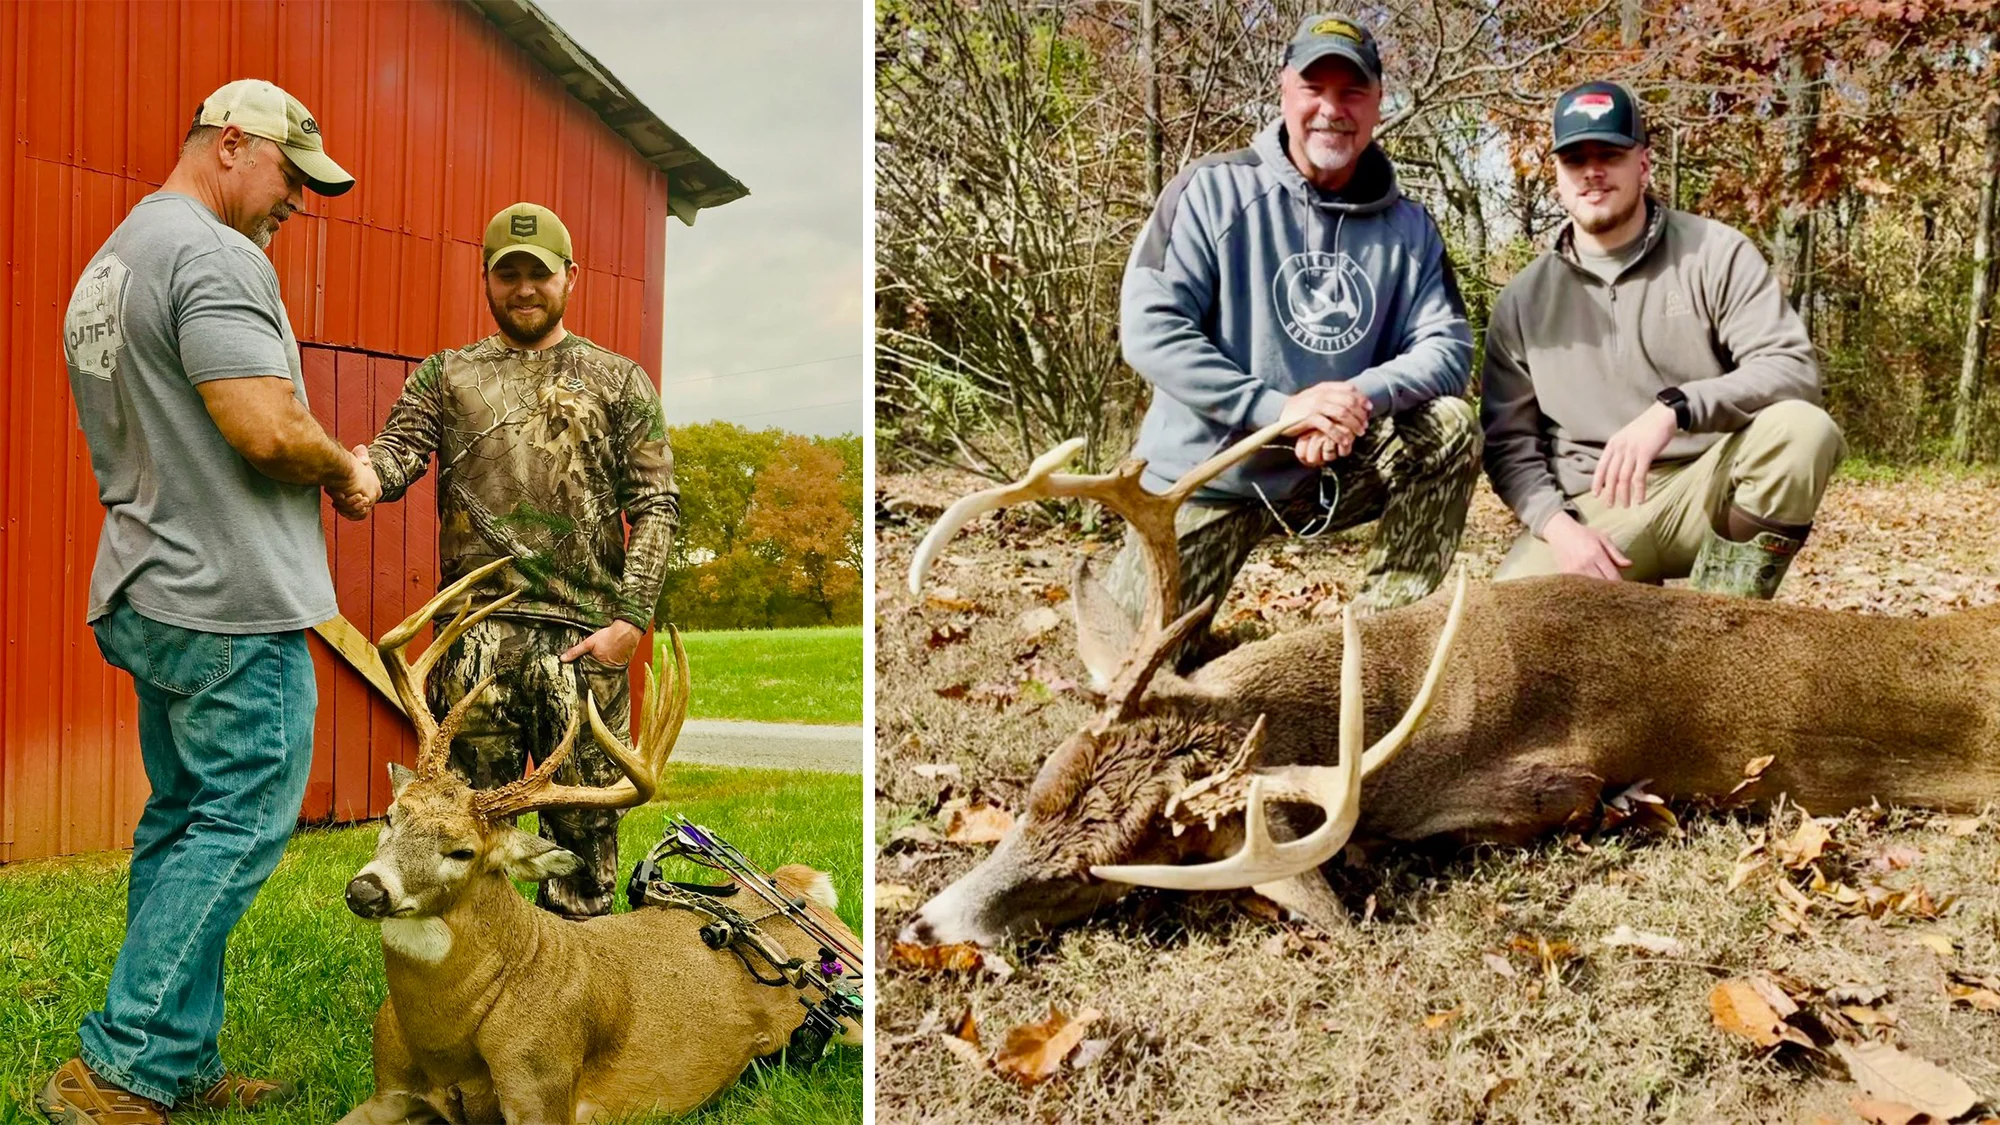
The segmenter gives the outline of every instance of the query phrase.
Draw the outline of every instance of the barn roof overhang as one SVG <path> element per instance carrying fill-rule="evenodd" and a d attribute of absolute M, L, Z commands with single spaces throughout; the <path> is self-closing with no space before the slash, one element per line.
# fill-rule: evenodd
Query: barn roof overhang
<path fill-rule="evenodd" d="M 671 212 L 685 224 L 692 225 L 699 210 L 719 206 L 747 195 L 749 190 L 657 117 L 626 87 L 530 0 L 466 0 L 513 42 L 556 76 L 573 95 L 591 109 L 639 154 L 668 177 L 668 201 Z"/>

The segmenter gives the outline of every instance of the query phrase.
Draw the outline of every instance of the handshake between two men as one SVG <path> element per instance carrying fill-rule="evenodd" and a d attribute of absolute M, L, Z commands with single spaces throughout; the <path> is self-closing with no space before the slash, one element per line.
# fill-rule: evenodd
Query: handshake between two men
<path fill-rule="evenodd" d="M 366 517 L 383 494 L 383 486 L 370 460 L 366 444 L 361 444 L 346 453 L 348 464 L 337 467 L 335 474 L 320 483 L 337 511 L 343 518 L 357 521 Z"/>

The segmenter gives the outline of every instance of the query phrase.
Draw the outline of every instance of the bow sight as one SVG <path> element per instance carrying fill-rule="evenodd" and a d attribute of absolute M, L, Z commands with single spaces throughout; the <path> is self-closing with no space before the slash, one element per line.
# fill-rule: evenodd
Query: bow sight
<path fill-rule="evenodd" d="M 858 945 L 815 913 L 818 906 L 806 898 L 789 896 L 774 878 L 717 835 L 679 815 L 671 815 L 663 839 L 635 867 L 626 890 L 633 909 L 651 906 L 690 910 L 709 919 L 698 932 L 708 948 L 733 952 L 757 982 L 774 987 L 794 987 L 810 995 L 799 997 L 808 1014 L 784 1051 L 784 1061 L 804 1065 L 818 1058 L 845 1018 L 860 1021 L 862 966 Z M 758 923 L 782 916 L 820 946 L 815 961 L 794 957 L 762 932 Z M 661 875 L 661 861 L 680 858 L 723 874 L 728 882 L 714 886 L 668 880 Z M 763 909 L 734 901 L 746 890 Z"/>

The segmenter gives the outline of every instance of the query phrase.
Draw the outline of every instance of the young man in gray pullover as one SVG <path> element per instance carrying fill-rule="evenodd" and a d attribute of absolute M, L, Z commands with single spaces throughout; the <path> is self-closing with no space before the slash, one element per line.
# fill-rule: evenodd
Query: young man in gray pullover
<path fill-rule="evenodd" d="M 1155 491 L 1244 434 L 1286 417 L 1298 423 L 1293 444 L 1269 449 L 1210 482 L 1177 517 L 1185 607 L 1223 594 L 1256 543 L 1281 530 L 1304 538 L 1377 520 L 1356 607 L 1369 612 L 1414 601 L 1435 589 L 1456 551 L 1480 460 L 1476 414 L 1464 398 L 1471 357 L 1470 329 L 1438 228 L 1422 205 L 1402 197 L 1388 157 L 1371 140 L 1381 112 L 1381 68 L 1374 37 L 1354 20 L 1324 14 L 1305 20 L 1286 48 L 1280 80 L 1282 116 L 1257 134 L 1250 148 L 1197 161 L 1168 185 L 1128 264 L 1123 286 L 1121 331 L 1125 360 L 1155 387 L 1133 454 L 1147 461 L 1146 484 Z M 1106 577 L 1113 596 L 1136 616 L 1147 579 L 1130 539 Z"/>
<path fill-rule="evenodd" d="M 1845 449 L 1839 430 L 1822 408 L 1813 345 L 1760 254 L 1747 238 L 1728 226 L 1667 208 L 1644 193 L 1650 158 L 1638 105 L 1622 86 L 1592 81 L 1563 94 L 1556 102 L 1554 132 L 1559 195 L 1572 220 L 1559 231 L 1554 245 L 1502 290 L 1489 321 L 1481 400 L 1486 470 L 1496 491 L 1528 528 L 1498 573 L 1499 579 L 1558 572 L 1650 582 L 1685 576 L 1695 588 L 1769 599 L 1806 537 L 1828 478 Z"/>

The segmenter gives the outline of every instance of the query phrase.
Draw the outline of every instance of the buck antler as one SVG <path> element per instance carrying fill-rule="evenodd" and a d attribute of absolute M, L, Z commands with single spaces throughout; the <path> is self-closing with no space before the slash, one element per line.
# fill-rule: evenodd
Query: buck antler
<path fill-rule="evenodd" d="M 1109 713 L 1119 719 L 1129 718 L 1155 672 L 1213 607 L 1207 599 L 1176 619 L 1180 603 L 1180 571 L 1175 519 L 1178 508 L 1202 485 L 1255 453 L 1296 423 L 1279 421 L 1245 437 L 1189 470 L 1161 494 L 1148 493 L 1139 482 L 1147 462 L 1130 458 L 1106 475 L 1081 475 L 1056 473 L 1085 445 L 1083 438 L 1071 439 L 1037 457 L 1020 480 L 966 495 L 947 508 L 919 545 L 910 567 L 909 588 L 913 594 L 920 590 L 922 579 L 946 542 L 976 516 L 1029 499 L 1073 498 L 1094 500 L 1123 517 L 1139 539 L 1149 580 L 1140 632 L 1106 695 Z"/>
<path fill-rule="evenodd" d="M 413 665 L 407 658 L 407 647 L 418 631 L 443 607 L 467 592 L 478 581 L 513 562 L 510 555 L 476 568 L 443 590 L 383 636 L 377 644 L 392 685 L 419 737 L 416 771 L 421 778 L 435 776 L 448 761 L 449 746 L 472 701 L 494 682 L 492 676 L 485 677 L 451 708 L 441 723 L 433 718 L 423 692 L 428 675 L 449 648 L 466 630 L 515 601 L 523 591 L 514 590 L 474 611 L 470 602 L 441 630 Z"/>
<path fill-rule="evenodd" d="M 491 821 L 549 807 L 623 808 L 646 803 L 656 793 L 659 771 L 670 754 L 686 718 L 689 702 L 688 660 L 678 630 L 668 626 L 675 661 L 667 684 L 662 684 L 651 666 L 647 667 L 640 736 L 631 750 L 604 725 L 592 695 L 586 689 L 584 706 L 595 742 L 623 769 L 627 779 L 607 788 L 554 785 L 553 776 L 573 750 L 583 713 L 574 714 L 561 742 L 528 776 L 474 796 L 474 810 Z M 412 663 L 406 649 L 417 632 L 443 607 L 467 592 L 477 582 L 512 562 L 511 555 L 485 564 L 448 586 L 377 642 L 391 682 L 419 736 L 416 773 L 421 778 L 436 777 L 446 767 L 451 743 L 472 703 L 495 681 L 496 673 L 480 679 L 439 721 L 432 717 L 423 689 L 429 674 L 451 645 L 474 625 L 517 600 L 522 591 L 514 590 L 475 610 L 469 602 Z"/>
<path fill-rule="evenodd" d="M 652 665 L 647 667 L 640 734 L 631 750 L 604 724 L 591 694 L 586 689 L 584 703 L 593 738 L 627 776 L 611 787 L 557 785 L 552 778 L 568 756 L 578 733 L 580 716 L 574 714 L 560 745 L 528 776 L 474 796 L 474 809 L 483 817 L 494 821 L 527 812 L 556 807 L 618 809 L 645 804 L 654 797 L 662 767 L 671 753 L 687 715 L 690 695 L 687 657 L 678 629 L 668 626 L 674 658 L 670 682 L 662 684 Z"/>
<path fill-rule="evenodd" d="M 1315 869 L 1338 853 L 1358 824 L 1360 783 L 1395 757 L 1409 739 L 1429 707 L 1463 615 L 1467 585 L 1465 572 L 1461 570 L 1455 594 L 1418 693 L 1397 725 L 1364 752 L 1361 745 L 1364 736 L 1359 631 L 1350 606 L 1344 610 L 1338 765 L 1263 768 L 1252 771 L 1244 803 L 1245 842 L 1238 852 L 1224 860 L 1198 865 L 1093 865 L 1091 874 L 1106 880 L 1167 889 L 1201 891 L 1229 890 L 1272 883 Z M 1280 843 L 1270 836 L 1265 805 L 1272 800 L 1316 804 L 1326 814 L 1323 823 L 1305 837 Z M 1266 730 L 1264 716 L 1259 716 L 1235 761 L 1254 760 Z M 1216 783 L 1212 776 L 1188 786 L 1175 800 Z"/>

